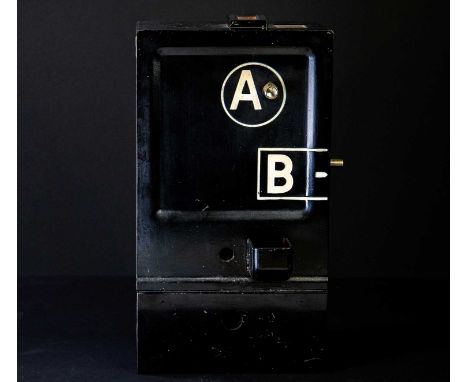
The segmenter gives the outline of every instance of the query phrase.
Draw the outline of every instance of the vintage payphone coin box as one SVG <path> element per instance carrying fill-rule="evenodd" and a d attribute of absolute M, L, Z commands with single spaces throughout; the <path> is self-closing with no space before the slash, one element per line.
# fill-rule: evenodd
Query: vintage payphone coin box
<path fill-rule="evenodd" d="M 294 371 L 312 367 L 323 355 L 323 343 L 319 340 L 324 330 L 327 293 L 332 57 L 333 32 L 323 28 L 300 24 L 273 24 L 258 16 L 230 17 L 228 23 L 193 25 L 181 24 L 165 25 L 143 22 L 138 24 L 136 47 L 137 71 L 137 253 L 138 368 L 141 373 L 195 371 Z"/>

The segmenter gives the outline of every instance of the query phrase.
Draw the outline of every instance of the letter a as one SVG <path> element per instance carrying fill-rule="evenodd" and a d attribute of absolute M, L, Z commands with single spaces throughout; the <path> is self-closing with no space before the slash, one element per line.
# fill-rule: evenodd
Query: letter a
<path fill-rule="evenodd" d="M 255 110 L 260 110 L 262 109 L 256 89 L 252 74 L 250 70 L 242 70 L 235 92 L 230 108 L 230 110 L 237 110 L 238 105 L 240 101 L 251 101 L 253 104 Z M 243 95 L 242 91 L 246 82 L 247 82 L 249 93 Z"/>
<path fill-rule="evenodd" d="M 267 193 L 272 194 L 276 194 L 285 193 L 291 190 L 293 186 L 294 182 L 291 173 L 293 167 L 291 159 L 287 156 L 282 154 L 269 154 L 268 157 L 267 168 L 268 172 L 267 181 Z M 275 185 L 275 178 L 282 178 L 286 181 L 284 185 L 279 186 Z M 276 170 L 276 163 L 283 163 L 285 167 L 281 170 Z"/>

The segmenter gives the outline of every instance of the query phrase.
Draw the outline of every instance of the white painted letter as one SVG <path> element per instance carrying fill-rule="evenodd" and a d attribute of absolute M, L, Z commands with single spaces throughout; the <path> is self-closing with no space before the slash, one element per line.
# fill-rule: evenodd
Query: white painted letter
<path fill-rule="evenodd" d="M 252 75 L 251 70 L 242 70 L 235 92 L 230 108 L 230 110 L 237 110 L 238 105 L 240 101 L 251 101 L 253 104 L 255 110 L 262 110 L 261 106 Z M 249 89 L 249 93 L 243 95 L 242 91 L 246 82 Z"/>
<path fill-rule="evenodd" d="M 291 174 L 293 167 L 291 159 L 287 156 L 282 154 L 269 154 L 268 157 L 267 168 L 268 172 L 267 181 L 267 193 L 272 194 L 286 193 L 292 189 L 293 185 L 293 178 Z M 280 186 L 275 185 L 275 178 L 281 178 L 285 179 L 285 184 Z M 283 163 L 285 167 L 281 170 L 276 170 L 276 163 Z"/>

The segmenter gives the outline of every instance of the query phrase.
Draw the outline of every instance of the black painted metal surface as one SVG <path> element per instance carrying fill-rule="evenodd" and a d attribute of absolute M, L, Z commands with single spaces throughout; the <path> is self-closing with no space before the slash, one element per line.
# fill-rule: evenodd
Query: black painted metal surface
<path fill-rule="evenodd" d="M 156 25 L 140 23 L 137 36 L 138 187 L 137 225 L 138 356 L 140 372 L 195 371 L 269 371 L 307 369 L 323 357 L 323 337 L 327 295 L 329 165 L 331 102 L 332 31 L 305 25 L 288 26 L 269 24 L 267 29 L 252 27 L 229 29 L 228 25 Z M 276 88 L 274 97 L 267 97 L 264 88 L 271 83 Z M 255 250 L 250 243 L 262 243 Z"/>
<path fill-rule="evenodd" d="M 18 278 L 18 381 L 72 382 L 93 381 L 256 381 L 319 381 L 323 382 L 344 381 L 449 381 L 449 280 L 406 280 L 402 279 L 386 280 L 352 279 L 330 281 L 330 298 L 328 318 L 329 339 L 328 343 L 329 361 L 322 370 L 302 375 L 299 370 L 292 370 L 285 374 L 201 374 L 181 375 L 186 361 L 181 358 L 171 375 L 151 376 L 137 375 L 135 345 L 135 302 L 134 279 L 101 277 L 61 278 Z M 232 331 L 225 331 L 225 336 L 231 335 Z M 305 358 L 305 363 L 314 362 Z"/>

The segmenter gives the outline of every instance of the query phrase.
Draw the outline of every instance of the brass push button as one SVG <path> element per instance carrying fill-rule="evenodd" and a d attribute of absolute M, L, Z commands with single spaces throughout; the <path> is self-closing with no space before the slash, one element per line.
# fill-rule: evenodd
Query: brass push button
<path fill-rule="evenodd" d="M 343 167 L 344 165 L 344 160 L 342 159 L 330 159 L 330 166 L 333 167 Z"/>

